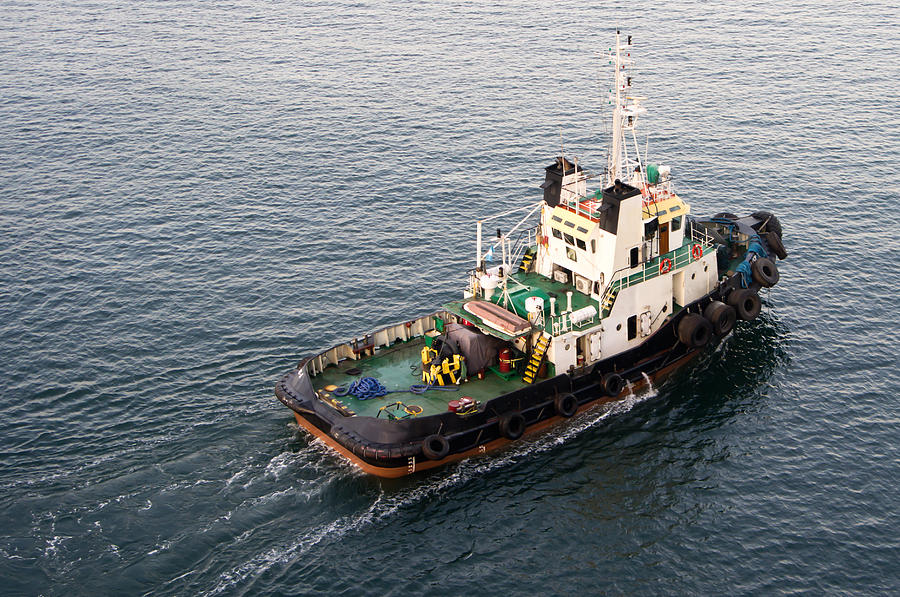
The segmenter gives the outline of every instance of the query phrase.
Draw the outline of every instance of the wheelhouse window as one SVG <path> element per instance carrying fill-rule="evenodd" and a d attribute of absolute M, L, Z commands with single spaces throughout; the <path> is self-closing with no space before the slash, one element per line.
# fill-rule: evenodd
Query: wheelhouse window
<path fill-rule="evenodd" d="M 576 243 L 578 248 L 584 250 L 586 250 L 586 242 L 580 239 L 576 239 Z"/>
<path fill-rule="evenodd" d="M 671 220 L 670 231 L 676 231 L 680 230 L 682 222 L 682 218 L 683 217 L 680 216 L 676 217 Z"/>
<path fill-rule="evenodd" d="M 572 246 L 575 246 L 575 242 L 574 237 L 566 233 L 563 233 L 564 238 L 566 243 Z"/>
<path fill-rule="evenodd" d="M 553 236 L 558 239 L 562 239 L 563 237 L 562 232 L 557 229 L 553 228 L 551 230 Z"/>
<path fill-rule="evenodd" d="M 630 250 L 630 267 L 636 267 L 639 263 L 640 252 L 639 247 L 635 247 Z"/>

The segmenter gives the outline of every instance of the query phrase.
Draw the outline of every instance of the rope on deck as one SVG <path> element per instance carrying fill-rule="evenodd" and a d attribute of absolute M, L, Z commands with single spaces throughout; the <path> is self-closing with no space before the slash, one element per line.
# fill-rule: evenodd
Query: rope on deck
<path fill-rule="evenodd" d="M 433 386 L 429 384 L 414 384 L 405 390 L 389 390 L 377 379 L 373 377 L 362 377 L 349 385 L 349 387 L 343 386 L 336 388 L 333 392 L 335 396 L 342 397 L 350 394 L 360 400 L 367 400 L 382 397 L 390 393 L 404 393 L 423 394 L 429 390 L 458 391 L 460 387 L 456 385 L 450 386 Z"/>

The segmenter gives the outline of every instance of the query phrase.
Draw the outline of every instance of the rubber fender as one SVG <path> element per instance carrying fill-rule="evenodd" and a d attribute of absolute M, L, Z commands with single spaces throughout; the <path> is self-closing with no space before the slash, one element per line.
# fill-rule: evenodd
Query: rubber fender
<path fill-rule="evenodd" d="M 763 257 L 755 260 L 751 265 L 751 269 L 754 280 L 764 287 L 768 288 L 774 286 L 779 281 L 780 277 L 777 266 L 772 260 Z"/>
<path fill-rule="evenodd" d="M 602 382 L 603 388 L 606 394 L 612 397 L 617 397 L 625 389 L 625 381 L 618 373 L 608 373 L 603 378 Z"/>
<path fill-rule="evenodd" d="M 565 393 L 557 396 L 554 401 L 554 407 L 557 415 L 568 418 L 571 417 L 577 412 L 578 404 L 577 398 L 572 393 Z"/>
<path fill-rule="evenodd" d="M 499 427 L 501 434 L 508 439 L 515 440 L 521 437 L 524 433 L 526 425 L 524 416 L 518 412 L 513 412 L 504 415 L 500 418 Z"/>
<path fill-rule="evenodd" d="M 783 260 L 787 258 L 788 254 L 784 247 L 781 237 L 770 231 L 765 234 L 766 240 L 770 248 L 777 258 Z"/>
<path fill-rule="evenodd" d="M 757 317 L 761 309 L 761 301 L 758 294 L 753 289 L 736 289 L 729 294 L 727 300 L 728 304 L 735 308 L 737 316 L 741 319 L 747 321 L 751 321 Z"/>
<path fill-rule="evenodd" d="M 751 217 L 761 221 L 760 229 L 759 227 L 756 232 L 774 232 L 780 239 L 782 236 L 782 228 L 780 222 L 776 216 L 770 212 L 762 210 L 751 213 Z"/>
<path fill-rule="evenodd" d="M 444 458 L 449 454 L 450 448 L 449 441 L 443 435 L 437 434 L 433 434 L 426 437 L 422 442 L 422 452 L 429 460 L 440 460 Z"/>
<path fill-rule="evenodd" d="M 731 306 L 719 301 L 712 301 L 704 310 L 703 315 L 711 324 L 713 333 L 720 337 L 727 335 L 732 330 L 735 323 L 737 315 L 735 309 Z"/>
<path fill-rule="evenodd" d="M 711 338 L 713 329 L 711 323 L 700 314 L 691 313 L 684 316 L 678 324 L 678 338 L 682 343 L 691 348 L 698 348 L 707 344 Z"/>

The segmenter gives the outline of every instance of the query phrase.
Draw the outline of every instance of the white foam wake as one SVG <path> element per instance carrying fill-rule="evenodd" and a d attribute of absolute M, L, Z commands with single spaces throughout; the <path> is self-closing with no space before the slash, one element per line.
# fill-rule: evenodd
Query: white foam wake
<path fill-rule="evenodd" d="M 222 574 L 217 585 L 203 595 L 215 595 L 252 577 L 257 577 L 276 565 L 285 564 L 307 553 L 324 540 L 336 541 L 371 524 L 387 519 L 402 508 L 415 504 L 430 496 L 464 484 L 472 479 L 516 462 L 523 457 L 527 457 L 553 449 L 610 417 L 629 411 L 636 405 L 658 395 L 651 384 L 647 390 L 638 395 L 631 394 L 624 399 L 587 412 L 576 418 L 568 425 L 519 444 L 514 448 L 491 457 L 474 458 L 463 461 L 449 470 L 445 476 L 437 478 L 427 478 L 425 484 L 389 494 L 381 491 L 372 504 L 362 512 L 342 517 L 322 526 L 310 530 L 286 544 L 275 547 L 257 555 L 239 566 Z"/>

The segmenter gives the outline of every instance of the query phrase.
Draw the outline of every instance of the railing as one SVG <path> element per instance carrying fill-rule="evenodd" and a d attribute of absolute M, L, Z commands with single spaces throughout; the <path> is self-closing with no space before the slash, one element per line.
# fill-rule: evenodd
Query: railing
<path fill-rule="evenodd" d="M 705 247 L 710 247 L 715 244 L 715 240 L 706 230 L 703 226 L 695 226 L 693 222 L 688 220 L 690 228 L 687 235 L 693 240 L 697 241 Z"/>
<path fill-rule="evenodd" d="M 558 336 L 571 330 L 572 328 L 572 323 L 570 318 L 568 317 L 569 313 L 567 312 L 555 317 L 551 317 L 552 324 L 553 336 Z"/>
<path fill-rule="evenodd" d="M 577 322 L 572 321 L 571 316 L 571 312 L 566 312 L 554 317 L 550 317 L 552 330 L 554 336 L 569 332 L 576 327 L 581 328 L 591 325 L 596 321 L 597 315 L 591 317 Z"/>
<path fill-rule="evenodd" d="M 629 268 L 622 268 L 613 274 L 613 281 L 607 285 L 600 299 L 601 311 L 600 315 L 601 319 L 611 312 L 614 301 L 613 294 L 631 286 L 659 276 L 682 268 L 706 254 L 707 249 L 713 245 L 713 238 L 702 231 L 697 236 L 693 236 L 698 227 L 692 227 L 692 237 L 695 242 L 682 246 L 665 254 L 656 257 L 644 263 L 644 267 L 637 273 L 614 277 L 619 273 Z M 671 266 L 663 271 L 661 265 L 665 259 L 670 260 Z M 700 255 L 696 256 L 693 251 L 699 246 Z"/>
<path fill-rule="evenodd" d="M 509 267 L 512 269 L 518 265 L 523 257 L 526 250 L 530 247 L 536 244 L 536 239 L 535 234 L 538 226 L 536 225 L 530 228 L 522 230 L 514 242 L 510 251 L 509 262 Z"/>

